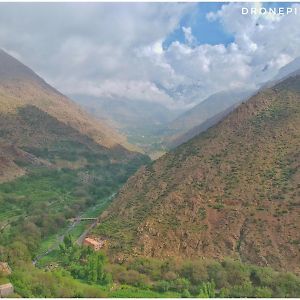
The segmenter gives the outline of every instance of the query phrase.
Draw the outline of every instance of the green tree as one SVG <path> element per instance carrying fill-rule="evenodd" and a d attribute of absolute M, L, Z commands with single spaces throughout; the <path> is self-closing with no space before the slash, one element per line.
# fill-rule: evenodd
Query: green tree
<path fill-rule="evenodd" d="M 200 292 L 198 296 L 198 297 L 203 298 L 214 298 L 216 293 L 215 292 L 215 286 L 214 282 L 205 282 L 207 283 L 202 283 L 200 286 Z"/>

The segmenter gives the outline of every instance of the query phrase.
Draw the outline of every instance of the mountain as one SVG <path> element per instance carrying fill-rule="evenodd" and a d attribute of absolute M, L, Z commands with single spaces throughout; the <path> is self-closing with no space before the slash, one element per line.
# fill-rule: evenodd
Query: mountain
<path fill-rule="evenodd" d="M 95 217 L 109 205 L 112 197 L 130 176 L 134 174 L 141 165 L 150 161 L 148 157 L 139 153 L 130 151 L 121 144 L 122 138 L 110 128 L 86 113 L 76 104 L 53 88 L 31 70 L 4 52 L 0 52 L 0 205 L 0 246 L 1 258 L 8 251 L 11 246 L 21 251 L 11 257 L 26 255 L 31 260 L 55 249 L 62 239 L 61 234 L 70 234 L 78 236 L 86 229 L 86 224 L 72 223 L 71 219 L 86 215 L 90 217 Z"/>
<path fill-rule="evenodd" d="M 123 146 L 128 144 L 123 137 L 103 123 L 86 113 L 76 104 L 49 85 L 30 69 L 0 49 L 0 163 L 1 167 L 0 176 L 0 182 L 12 179 L 27 172 L 25 165 L 35 165 L 54 166 L 58 164 L 58 159 L 63 166 L 62 160 L 67 161 L 83 158 L 82 152 L 106 155 L 107 159 L 128 161 L 141 155 L 129 151 Z M 68 153 L 77 157 L 68 158 Z"/>
<path fill-rule="evenodd" d="M 171 111 L 164 106 L 158 103 L 155 103 L 130 99 L 107 99 L 89 96 L 77 95 L 72 95 L 76 102 L 88 110 L 88 111 L 101 119 L 109 120 L 116 125 L 117 128 L 124 129 L 136 129 L 140 127 L 155 126 L 160 126 L 169 122 L 179 114 L 175 111 Z"/>
<path fill-rule="evenodd" d="M 162 140 L 161 134 L 164 127 L 180 114 L 178 110 L 171 110 L 158 103 L 148 102 L 140 100 L 126 99 L 120 99 L 116 98 L 112 99 L 107 99 L 89 96 L 79 95 L 72 95 L 72 98 L 89 112 L 99 119 L 104 121 L 126 136 L 129 143 L 133 144 L 147 154 L 155 157 L 156 153 L 162 150 L 159 146 Z"/>
<path fill-rule="evenodd" d="M 110 255 L 122 260 L 131 255 L 142 255 L 156 257 L 166 257 L 191 258 L 202 257 L 220 259 L 227 257 L 237 258 L 245 262 L 292 271 L 299 273 L 300 217 L 300 192 L 299 188 L 300 172 L 300 76 L 292 76 L 271 88 L 259 92 L 237 108 L 216 125 L 147 166 L 143 167 L 132 177 L 126 183 L 109 209 L 102 214 L 98 226 L 94 229 L 93 233 L 108 239 Z"/>
<path fill-rule="evenodd" d="M 125 139 L 110 128 L 84 112 L 81 108 L 72 101 L 49 85 L 41 78 L 30 69 L 0 49 L 0 112 L 12 112 L 21 107 L 28 105 L 34 105 L 61 121 L 72 126 L 82 133 L 90 136 L 95 142 L 107 147 L 112 147 L 116 145 L 124 143 Z"/>
<path fill-rule="evenodd" d="M 278 70 L 277 74 L 270 80 L 262 84 L 261 85 L 260 89 L 262 90 L 266 88 L 271 87 L 280 82 L 293 75 L 299 75 L 300 73 L 300 57 L 297 57 L 292 61 L 284 66 Z"/>
<path fill-rule="evenodd" d="M 286 65 L 280 69 L 274 79 L 274 81 L 278 81 L 287 77 L 294 73 L 296 73 L 295 74 L 300 72 L 300 57 L 297 57 L 291 62 Z"/>
<path fill-rule="evenodd" d="M 174 120 L 168 125 L 168 129 L 177 133 L 175 134 L 181 133 L 181 134 L 201 124 L 210 118 L 225 110 L 233 105 L 242 101 L 250 96 L 253 91 L 237 91 L 233 90 L 231 91 L 225 91 L 214 94 L 210 96 L 203 101 L 186 112 Z"/>
<path fill-rule="evenodd" d="M 173 135 L 164 139 L 165 145 L 166 143 L 167 148 L 172 149 L 186 142 L 194 137 L 199 134 L 205 131 L 209 128 L 221 121 L 224 118 L 238 106 L 238 104 L 234 104 L 236 105 L 233 105 L 221 112 L 208 119 L 199 125 L 196 126 L 184 133 L 180 135 Z"/>

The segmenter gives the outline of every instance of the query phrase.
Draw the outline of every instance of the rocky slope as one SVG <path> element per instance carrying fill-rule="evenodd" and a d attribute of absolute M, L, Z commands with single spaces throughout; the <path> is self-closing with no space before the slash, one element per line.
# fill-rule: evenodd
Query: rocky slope
<path fill-rule="evenodd" d="M 207 257 L 220 259 L 226 257 L 240 258 L 242 261 L 300 273 L 300 171 L 300 75 L 289 78 L 273 87 L 260 92 L 241 105 L 215 126 L 162 157 L 151 165 L 143 168 L 134 176 L 129 179 L 110 208 L 101 217 L 101 221 L 94 233 L 109 238 L 109 252 L 119 258 L 128 255 L 142 255 L 158 257 Z"/>

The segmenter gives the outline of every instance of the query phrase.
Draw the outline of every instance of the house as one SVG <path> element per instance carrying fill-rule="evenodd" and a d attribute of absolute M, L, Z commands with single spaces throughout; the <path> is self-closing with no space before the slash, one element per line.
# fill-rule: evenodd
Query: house
<path fill-rule="evenodd" d="M 91 247 L 93 250 L 98 251 L 106 245 L 106 241 L 99 238 L 94 238 L 88 237 L 84 239 L 83 244 L 83 245 Z"/>
<path fill-rule="evenodd" d="M 4 284 L 0 285 L 0 298 L 5 298 L 9 295 L 13 293 L 14 293 L 14 289 L 12 284 L 10 283 L 6 283 L 8 284 Z"/>

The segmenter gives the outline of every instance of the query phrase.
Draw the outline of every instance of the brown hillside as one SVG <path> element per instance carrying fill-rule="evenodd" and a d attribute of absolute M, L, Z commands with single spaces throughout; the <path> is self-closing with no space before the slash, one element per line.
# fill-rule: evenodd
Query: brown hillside
<path fill-rule="evenodd" d="M 89 136 L 95 140 L 95 142 L 107 147 L 112 147 L 121 144 L 130 147 L 126 142 L 124 138 L 92 116 L 86 114 L 79 106 L 50 86 L 30 69 L 0 49 L 0 112 L 4 113 L 9 112 L 15 112 L 17 108 L 23 107 L 27 105 L 33 105 L 46 112 L 60 121 L 75 128 L 80 132 Z"/>
<path fill-rule="evenodd" d="M 127 145 L 122 137 L 108 127 L 82 111 L 80 107 L 50 86 L 30 69 L 4 52 L 0 50 L 0 182 L 11 180 L 26 173 L 29 166 L 37 166 L 44 165 L 54 167 L 66 167 L 70 168 L 86 166 L 87 162 L 85 157 L 96 156 L 104 161 L 119 162 L 127 162 L 137 159 L 143 159 L 141 155 L 130 151 L 122 145 Z"/>
<path fill-rule="evenodd" d="M 268 265 L 275 268 L 300 272 L 300 168 L 300 75 L 288 79 L 272 88 L 262 91 L 240 106 L 221 122 L 158 160 L 148 167 L 144 167 L 134 176 L 130 178 L 109 210 L 103 214 L 100 224 L 94 232 L 110 239 L 110 252 L 114 255 L 142 255 L 158 257 L 208 257 L 220 259 L 227 256 L 260 265 Z"/>

